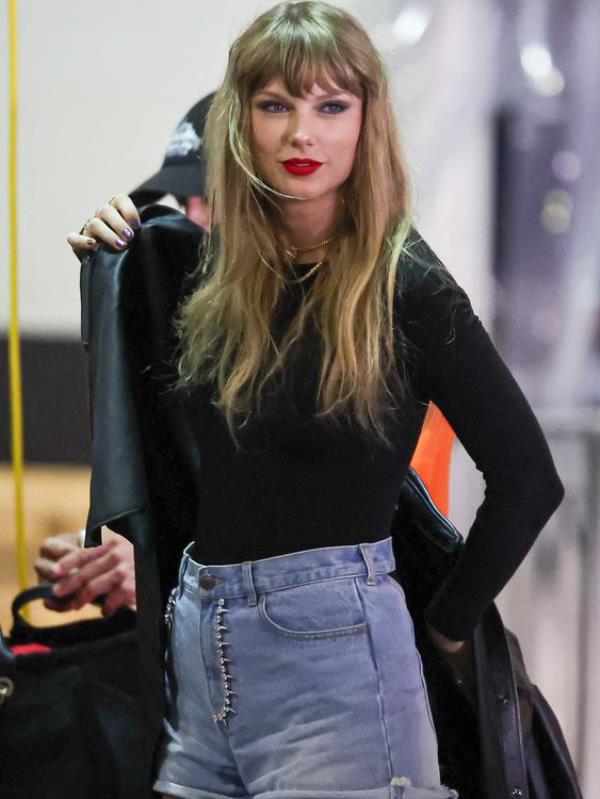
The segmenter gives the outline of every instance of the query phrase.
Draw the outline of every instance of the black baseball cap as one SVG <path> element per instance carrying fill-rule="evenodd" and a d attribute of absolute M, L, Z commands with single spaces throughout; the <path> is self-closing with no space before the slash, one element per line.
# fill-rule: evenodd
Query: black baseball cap
<path fill-rule="evenodd" d="M 204 196 L 206 175 L 205 165 L 201 151 L 204 134 L 204 128 L 208 111 L 216 92 L 212 92 L 196 103 L 186 114 L 174 130 L 167 147 L 161 168 L 157 173 L 133 190 L 130 195 L 135 205 L 139 206 L 152 202 L 166 194 L 172 194 L 179 197 Z"/>

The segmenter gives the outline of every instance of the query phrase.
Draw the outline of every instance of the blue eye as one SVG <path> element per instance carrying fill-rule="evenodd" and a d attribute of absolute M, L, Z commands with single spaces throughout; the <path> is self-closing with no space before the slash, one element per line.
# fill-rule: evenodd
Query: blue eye
<path fill-rule="evenodd" d="M 329 102 L 331 103 L 326 103 L 320 108 L 324 109 L 330 107 L 334 107 L 340 110 L 332 112 L 325 112 L 331 115 L 336 115 L 345 111 L 348 107 L 346 104 L 337 102 Z M 269 113 L 278 113 L 277 111 L 273 111 L 269 110 L 276 106 L 285 107 L 282 103 L 275 101 L 268 101 L 260 104 L 260 108 L 265 111 Z"/>
<path fill-rule="evenodd" d="M 274 106 L 282 106 L 282 104 L 274 101 L 272 102 L 261 103 L 260 106 L 261 109 L 266 111 L 270 108 Z"/>
<path fill-rule="evenodd" d="M 345 104 L 336 102 L 332 102 L 324 105 L 323 107 L 332 106 L 336 107 L 341 110 L 334 113 L 341 113 L 347 109 L 349 107 Z"/>

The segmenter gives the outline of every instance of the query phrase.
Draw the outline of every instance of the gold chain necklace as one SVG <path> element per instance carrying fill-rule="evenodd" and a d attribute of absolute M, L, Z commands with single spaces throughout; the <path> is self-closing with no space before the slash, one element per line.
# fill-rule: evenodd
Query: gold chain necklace
<path fill-rule="evenodd" d="M 320 242 L 313 245 L 308 246 L 298 247 L 292 244 L 290 249 L 284 249 L 285 254 L 289 256 L 294 261 L 298 253 L 313 251 L 321 248 L 331 242 L 335 238 L 339 235 L 339 231 L 334 234 L 328 238 Z"/>
<path fill-rule="evenodd" d="M 323 259 L 316 264 L 301 277 L 302 278 L 296 279 L 288 280 L 289 283 L 294 284 L 298 284 L 308 279 L 325 261 Z"/>

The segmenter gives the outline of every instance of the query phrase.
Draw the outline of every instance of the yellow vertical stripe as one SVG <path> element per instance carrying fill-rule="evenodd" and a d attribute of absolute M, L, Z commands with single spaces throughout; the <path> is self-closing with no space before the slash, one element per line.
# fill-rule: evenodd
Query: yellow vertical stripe
<path fill-rule="evenodd" d="M 12 458 L 14 483 L 15 523 L 17 566 L 19 583 L 22 590 L 27 586 L 27 559 L 24 512 L 24 462 L 21 364 L 19 328 L 18 257 L 18 165 L 17 156 L 19 83 L 18 78 L 18 7 L 17 0 L 9 0 L 8 12 L 9 18 L 9 193 L 9 226 L 10 294 L 9 355 Z"/>

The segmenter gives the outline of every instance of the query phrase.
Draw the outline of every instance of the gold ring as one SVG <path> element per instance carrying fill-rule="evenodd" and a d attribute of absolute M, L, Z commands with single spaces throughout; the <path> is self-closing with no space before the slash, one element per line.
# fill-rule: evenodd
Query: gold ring
<path fill-rule="evenodd" d="M 116 200 L 116 196 L 113 196 L 108 202 L 108 204 L 114 207 L 115 207 L 114 202 Z"/>

